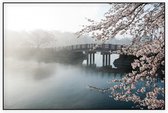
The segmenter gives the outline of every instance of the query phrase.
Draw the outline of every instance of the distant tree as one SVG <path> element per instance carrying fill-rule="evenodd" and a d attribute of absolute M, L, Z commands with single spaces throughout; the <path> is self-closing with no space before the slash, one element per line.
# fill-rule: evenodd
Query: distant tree
<path fill-rule="evenodd" d="M 119 3 L 121 4 L 115 3 L 111 3 L 111 7 L 107 13 L 105 13 L 105 18 L 98 22 L 93 21 L 95 20 L 87 19 L 92 23 L 89 25 L 87 25 L 77 33 L 79 36 L 87 33 L 92 34 L 93 38 L 99 40 L 103 43 L 111 38 L 122 35 L 130 35 L 133 39 L 132 43 L 128 46 L 124 48 L 120 52 L 120 54 L 133 55 L 138 58 L 131 64 L 133 69 L 131 74 L 129 73 L 124 77 L 120 80 L 114 80 L 111 82 L 120 82 L 119 84 L 111 87 L 110 89 L 111 93 L 115 100 L 127 101 L 131 101 L 135 103 L 138 103 L 140 107 L 145 105 L 149 109 L 164 109 L 165 103 L 164 99 L 159 99 L 158 95 L 162 95 L 164 98 L 164 88 L 161 88 L 156 82 L 156 78 L 158 75 L 158 71 L 161 70 L 162 73 L 159 73 L 164 75 L 165 55 L 165 35 L 164 31 L 165 27 L 165 3 Z M 144 85 L 139 89 L 135 88 L 139 81 L 144 81 Z M 140 98 L 139 94 L 144 94 L 145 96 L 144 98 Z"/>
<path fill-rule="evenodd" d="M 37 48 L 41 48 L 50 47 L 54 45 L 55 43 L 56 45 L 56 39 L 54 35 L 54 34 L 51 33 L 47 31 L 39 30 L 34 30 L 36 31 L 29 32 L 27 37 L 26 40 L 25 44 L 28 46 L 34 47 Z"/>

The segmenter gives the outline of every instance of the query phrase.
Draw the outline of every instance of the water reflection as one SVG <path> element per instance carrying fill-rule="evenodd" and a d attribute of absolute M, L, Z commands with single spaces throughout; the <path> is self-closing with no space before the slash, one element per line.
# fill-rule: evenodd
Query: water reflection
<path fill-rule="evenodd" d="M 107 71 L 109 67 L 102 67 L 102 58 L 99 53 L 95 58 L 96 66 L 92 67 L 86 66 L 85 61 L 83 61 L 83 64 L 63 64 L 55 62 L 47 63 L 41 63 L 33 61 L 25 61 L 14 59 L 5 59 L 5 76 L 4 74 L 5 89 L 4 96 L 5 94 L 5 108 L 8 109 L 132 109 L 131 107 L 133 103 L 122 102 L 116 101 L 113 99 L 109 98 L 109 94 L 107 94 L 97 92 L 88 90 L 88 85 L 96 86 L 100 88 L 105 88 L 109 87 L 115 84 L 110 84 L 106 83 L 110 80 L 122 78 L 125 74 L 125 71 L 120 71 L 115 68 L 111 71 Z M 111 62 L 112 66 L 110 69 L 113 67 L 113 62 L 118 56 L 111 55 Z"/>

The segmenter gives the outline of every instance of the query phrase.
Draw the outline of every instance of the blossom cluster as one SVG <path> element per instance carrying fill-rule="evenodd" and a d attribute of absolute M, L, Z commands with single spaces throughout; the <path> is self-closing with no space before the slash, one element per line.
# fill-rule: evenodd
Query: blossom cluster
<path fill-rule="evenodd" d="M 141 107 L 145 107 L 145 106 L 149 109 L 164 109 L 165 104 L 164 97 L 164 87 L 160 87 L 156 80 L 157 80 L 158 76 L 164 76 L 165 54 L 165 33 L 164 29 L 165 25 L 165 3 L 122 3 L 120 4 L 114 3 L 107 13 L 105 13 L 105 18 L 99 22 L 91 21 L 91 25 L 84 26 L 84 28 L 76 34 L 81 35 L 85 33 L 91 33 L 96 40 L 100 40 L 104 42 L 118 35 L 130 35 L 133 39 L 131 44 L 125 47 L 123 47 L 121 51 L 117 51 L 118 53 L 128 55 L 132 55 L 137 57 L 131 65 L 133 70 L 120 80 L 113 80 L 110 82 L 118 82 L 118 84 L 111 87 L 108 91 L 111 91 L 111 95 L 115 100 L 126 101 L 131 101 L 137 104 Z M 140 81 L 145 83 L 139 88 L 138 85 Z M 146 94 L 142 99 L 140 94 Z M 163 98 L 159 98 L 159 95 L 162 95 Z M 160 69 L 162 73 L 158 73 Z"/>

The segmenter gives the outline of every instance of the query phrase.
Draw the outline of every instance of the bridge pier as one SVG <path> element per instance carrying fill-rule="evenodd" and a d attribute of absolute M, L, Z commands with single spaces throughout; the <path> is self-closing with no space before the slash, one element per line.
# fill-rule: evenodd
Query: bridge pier
<path fill-rule="evenodd" d="M 110 60 L 111 62 L 110 55 L 112 55 L 108 52 L 103 52 L 101 53 L 103 57 L 102 61 L 103 67 L 108 66 L 110 66 Z"/>
<path fill-rule="evenodd" d="M 102 64 L 103 62 L 103 68 L 105 66 L 105 62 L 104 64 L 105 59 L 105 55 L 103 53 L 103 59 Z"/>
<path fill-rule="evenodd" d="M 94 51 L 90 51 L 92 52 L 87 52 L 87 65 L 90 66 L 91 66 L 95 65 L 95 53 L 97 52 Z"/>
<path fill-rule="evenodd" d="M 110 55 L 112 54 L 109 54 L 109 61 L 108 65 L 110 65 L 111 60 L 110 56 L 111 57 Z"/>

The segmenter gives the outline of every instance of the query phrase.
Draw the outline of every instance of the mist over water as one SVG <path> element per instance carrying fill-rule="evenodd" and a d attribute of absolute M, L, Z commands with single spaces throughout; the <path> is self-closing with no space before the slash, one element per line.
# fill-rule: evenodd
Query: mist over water
<path fill-rule="evenodd" d="M 86 58 L 77 59 L 73 59 L 73 57 L 66 52 L 60 52 L 59 54 L 66 54 L 68 58 L 60 58 L 58 59 L 50 54 L 53 53 L 52 49 L 57 47 L 71 45 L 75 44 L 79 44 L 94 43 L 93 39 L 86 36 L 78 39 L 75 38 L 74 34 L 70 33 L 51 32 L 38 30 L 40 31 L 26 32 L 7 32 L 5 39 L 5 53 L 4 66 L 5 70 L 4 77 L 4 100 L 6 109 L 118 109 L 126 109 L 130 108 L 134 104 L 130 102 L 126 104 L 123 102 L 118 102 L 113 99 L 109 98 L 109 93 L 102 93 L 94 91 L 88 88 L 88 84 L 102 88 L 106 88 L 111 86 L 113 84 L 108 84 L 107 81 L 114 79 L 120 78 L 126 74 L 123 72 L 117 72 L 111 73 L 107 72 L 97 71 L 97 67 L 98 68 L 102 67 L 102 56 L 100 53 L 96 53 L 95 57 L 95 61 L 96 65 L 95 69 L 86 67 Z M 114 69 L 115 67 L 113 63 L 115 59 L 119 58 L 118 54 L 111 55 L 111 61 L 110 63 Z M 54 53 L 54 55 L 58 55 L 58 53 Z"/>
<path fill-rule="evenodd" d="M 109 79 L 119 78 L 124 75 L 121 73 L 107 73 L 97 72 L 93 70 L 89 70 L 82 66 L 83 65 L 62 64 L 54 62 L 52 63 L 41 63 L 33 61 L 27 61 L 10 58 L 6 58 L 5 63 L 5 85 L 4 83 L 5 89 L 5 108 L 10 109 L 76 109 L 92 109 L 96 108 L 100 109 L 107 108 L 111 108 L 110 102 L 111 103 L 115 100 L 108 100 L 108 95 L 99 93 L 94 91 L 91 91 L 88 87 L 88 85 L 94 85 L 100 87 L 109 87 L 110 85 L 106 83 Z M 106 103 L 107 99 L 110 103 Z M 100 58 L 97 55 L 96 58 Z M 121 104 L 123 103 L 118 103 Z M 113 106 L 116 107 L 118 106 Z"/>

